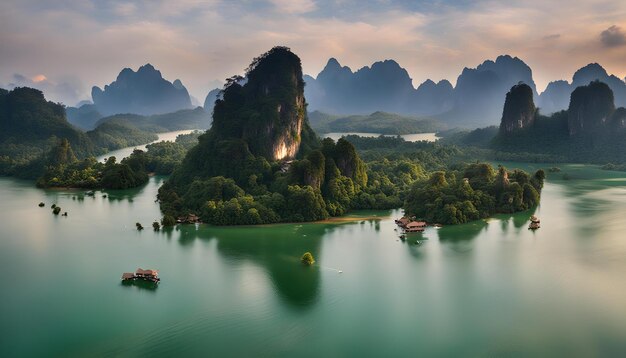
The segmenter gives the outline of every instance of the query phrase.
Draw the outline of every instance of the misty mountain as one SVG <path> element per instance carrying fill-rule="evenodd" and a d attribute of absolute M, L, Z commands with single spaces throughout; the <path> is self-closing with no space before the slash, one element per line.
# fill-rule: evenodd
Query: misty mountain
<path fill-rule="evenodd" d="M 129 68 L 123 69 L 114 82 L 105 86 L 103 90 L 96 86 L 92 87 L 92 97 L 98 112 L 105 116 L 123 113 L 129 113 L 147 115 L 167 113 L 179 110 L 192 108 L 191 100 L 188 92 L 180 80 L 176 80 L 172 83 L 163 78 L 160 72 L 151 65 L 147 64 L 139 68 L 136 72 Z"/>
<path fill-rule="evenodd" d="M 505 95 L 512 86 L 522 82 L 528 84 L 536 96 L 537 92 L 530 67 L 518 58 L 506 55 L 498 57 L 495 61 L 487 60 L 475 68 L 465 68 L 457 80 L 456 89 L 447 79 L 437 83 L 428 79 L 415 89 L 407 71 L 392 59 L 374 63 L 371 67 L 364 67 L 354 73 L 348 66 L 341 66 L 337 59 L 331 58 L 316 78 L 305 76 L 306 85 L 305 90 L 311 112 L 315 110 L 336 114 L 367 114 L 378 111 L 391 112 L 406 115 L 434 115 L 450 123 L 467 127 L 499 123 Z"/>
<path fill-rule="evenodd" d="M 90 130 L 95 128 L 98 121 L 102 116 L 94 104 L 84 104 L 79 107 L 66 107 L 66 113 L 67 119 L 70 123 L 79 128 L 85 130 Z"/>
<path fill-rule="evenodd" d="M 452 124 L 466 127 L 491 125 L 499 122 L 501 115 L 506 94 L 512 86 L 522 83 L 527 84 L 536 96 L 537 92 L 530 67 L 519 58 L 504 55 L 497 57 L 495 61 L 487 60 L 475 68 L 465 68 L 457 79 L 457 83 L 454 89 L 454 102 L 452 110 L 437 117 L 439 117 Z"/>
<path fill-rule="evenodd" d="M 622 107 L 626 106 L 626 82 L 614 75 L 609 75 L 603 67 L 596 63 L 591 63 L 581 68 L 574 73 L 571 84 L 566 81 L 559 81 L 551 82 L 543 93 L 539 96 L 539 104 L 543 113 L 548 114 L 568 108 L 571 93 L 578 87 L 585 86 L 592 82 L 597 80 L 606 84 L 612 90 L 615 100 L 615 105 Z"/>
<path fill-rule="evenodd" d="M 568 82 L 563 80 L 558 80 L 549 83 L 545 90 L 541 94 L 538 99 L 538 102 L 542 113 L 549 114 L 568 108 L 572 87 Z"/>
<path fill-rule="evenodd" d="M 217 88 L 215 88 L 208 93 L 204 101 L 204 106 L 203 106 L 205 111 L 210 114 L 213 112 L 213 108 L 215 104 L 215 102 L 218 98 L 221 91 L 221 89 Z"/>
<path fill-rule="evenodd" d="M 415 89 L 407 71 L 396 62 L 392 60 L 376 62 L 369 67 L 363 67 L 354 73 L 348 66 L 343 66 L 335 59 L 331 57 L 325 67 L 316 78 L 304 75 L 306 96 L 309 102 L 309 109 L 338 114 L 367 114 L 378 111 L 384 111 L 404 114 L 421 115 L 438 113 L 445 109 L 449 106 L 452 87 L 450 83 L 446 81 L 435 83 L 429 80 Z"/>

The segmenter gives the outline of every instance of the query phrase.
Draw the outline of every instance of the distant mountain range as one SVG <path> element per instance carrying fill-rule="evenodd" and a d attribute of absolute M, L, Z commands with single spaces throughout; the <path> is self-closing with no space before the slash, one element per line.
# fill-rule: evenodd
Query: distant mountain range
<path fill-rule="evenodd" d="M 599 80 L 608 84 L 615 94 L 616 104 L 621 106 L 626 103 L 626 83 L 617 77 L 609 74 L 598 64 L 591 64 L 582 68 L 575 73 L 571 84 L 566 81 L 551 82 L 543 93 L 538 95 L 531 68 L 519 58 L 505 55 L 485 61 L 475 68 L 465 68 L 457 79 L 455 88 L 447 79 L 436 83 L 428 79 L 415 89 L 406 70 L 392 59 L 374 63 L 371 67 L 364 67 L 355 72 L 332 57 L 317 77 L 303 76 L 306 83 L 305 92 L 309 111 L 319 110 L 323 112 L 342 115 L 349 114 L 366 114 L 378 111 L 383 111 L 415 116 L 429 116 L 438 118 L 452 125 L 473 127 L 497 124 L 501 117 L 506 94 L 512 87 L 520 83 L 525 83 L 530 87 L 543 113 L 548 114 L 568 108 L 571 92 L 577 87 L 588 84 L 594 80 Z"/>
<path fill-rule="evenodd" d="M 180 80 L 170 82 L 162 77 L 161 73 L 150 64 L 140 67 L 136 72 L 128 68 L 122 70 L 115 81 L 105 86 L 103 90 L 95 85 L 92 90 L 93 103 L 87 101 L 78 107 L 66 107 L 67 120 L 75 126 L 84 130 L 90 130 L 112 118 L 119 122 L 123 119 L 130 124 L 142 128 L 151 122 L 149 131 L 159 131 L 208 128 L 210 124 L 210 114 L 206 115 L 202 107 L 193 108 L 191 98 L 187 90 Z"/>
<path fill-rule="evenodd" d="M 548 114 L 568 108 L 570 100 L 571 93 L 578 87 L 589 85 L 590 82 L 597 80 L 601 82 L 606 83 L 613 92 L 615 100 L 615 105 L 619 107 L 626 107 L 626 82 L 614 75 L 609 75 L 603 67 L 596 63 L 592 63 L 585 66 L 574 73 L 571 85 L 566 81 L 558 81 L 550 82 L 545 90 L 539 97 L 539 106 L 544 114 Z"/>
<path fill-rule="evenodd" d="M 160 72 L 149 63 L 140 67 L 136 72 L 129 68 L 122 69 L 114 82 L 105 86 L 103 90 L 96 86 L 92 87 L 92 96 L 94 104 L 98 112 L 105 116 L 116 114 L 125 113 L 148 115 L 168 113 L 183 109 L 192 109 L 191 99 L 187 90 L 179 79 L 172 83 L 163 78 Z"/>
<path fill-rule="evenodd" d="M 436 82 L 428 79 L 415 88 L 407 71 L 394 60 L 381 61 L 354 71 L 333 58 L 329 59 L 323 70 L 315 77 L 304 75 L 305 93 L 309 112 L 318 111 L 340 116 L 353 115 L 363 115 L 379 112 L 395 113 L 412 117 L 427 117 L 441 120 L 448 125 L 471 128 L 497 124 L 501 118 L 506 94 L 515 85 L 525 82 L 531 89 L 536 103 L 542 113 L 547 115 L 568 108 L 571 93 L 578 87 L 586 85 L 595 80 L 606 83 L 614 93 L 616 106 L 626 106 L 626 83 L 621 79 L 608 73 L 597 63 L 589 64 L 574 73 L 571 83 L 563 80 L 550 82 L 543 93 L 538 94 L 531 68 L 521 59 L 503 54 L 494 60 L 486 60 L 475 68 L 464 68 L 454 86 L 447 80 Z M 193 108 L 190 95 L 180 80 L 170 82 L 162 77 L 161 73 L 149 63 L 135 71 L 125 67 L 119 74 L 116 80 L 102 89 L 94 86 L 92 90 L 93 104 L 87 103 L 78 108 L 67 107 L 68 121 L 86 130 L 93 129 L 100 118 L 118 114 L 150 115 L 170 113 Z M 203 105 L 210 121 L 214 104 L 220 93 L 221 89 L 212 89 L 206 97 Z"/>

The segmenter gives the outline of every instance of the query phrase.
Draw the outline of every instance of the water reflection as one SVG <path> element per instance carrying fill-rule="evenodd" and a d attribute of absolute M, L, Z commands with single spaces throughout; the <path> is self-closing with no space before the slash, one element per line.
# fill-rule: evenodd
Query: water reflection
<path fill-rule="evenodd" d="M 437 231 L 439 241 L 448 248 L 456 252 L 468 252 L 474 249 L 474 245 L 473 240 L 484 231 L 487 230 L 489 223 L 483 220 L 479 220 L 470 223 L 459 225 L 451 225 L 445 226 L 438 230 Z"/>
<path fill-rule="evenodd" d="M 143 281 L 139 281 L 135 280 L 137 281 L 121 281 L 120 285 L 126 288 L 133 288 L 138 290 L 142 290 L 153 293 L 157 291 L 158 285 L 157 283 Z"/>
<path fill-rule="evenodd" d="M 305 252 L 311 252 L 316 259 L 320 256 L 322 238 L 330 225 L 283 225 L 267 226 L 260 230 L 254 227 L 215 227 L 202 225 L 198 227 L 191 225 L 179 225 L 167 234 L 178 233 L 178 243 L 183 246 L 190 246 L 196 239 L 205 240 L 217 240 L 217 249 L 222 257 L 233 263 L 240 264 L 247 261 L 251 261 L 263 268 L 268 275 L 279 297 L 293 308 L 300 309 L 307 309 L 313 306 L 319 298 L 320 276 L 320 266 L 305 267 L 300 262 L 301 255 Z"/>

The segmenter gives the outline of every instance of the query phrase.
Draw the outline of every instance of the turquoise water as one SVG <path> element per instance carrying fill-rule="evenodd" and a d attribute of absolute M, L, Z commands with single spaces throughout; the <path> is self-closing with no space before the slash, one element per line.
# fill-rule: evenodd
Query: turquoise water
<path fill-rule="evenodd" d="M 30 183 L 0 177 L 0 280 L 0 357 L 44 356 L 318 356 L 622 356 L 626 350 L 626 173 L 608 172 L 584 166 L 561 166 L 562 173 L 549 173 L 539 209 L 459 226 L 448 226 L 399 240 L 393 221 L 400 211 L 353 213 L 354 221 L 245 227 L 180 226 L 169 231 L 153 232 L 150 226 L 160 215 L 154 196 L 163 178 L 153 177 L 146 186 L 135 190 L 97 192 L 95 197 L 85 197 L 81 191 L 35 189 Z M 138 267 L 159 269 L 162 282 L 157 289 L 120 285 L 120 274 Z M 302 267 L 298 257 L 310 250 L 318 262 L 312 267 Z M 540 216 L 542 228 L 534 232 L 526 230 L 531 213 Z M 53 216 L 50 204 L 60 205 L 68 217 Z M 140 221 L 146 229 L 140 233 L 133 228 Z M 537 166 L 506 163 L 508 167 Z"/>
<path fill-rule="evenodd" d="M 99 161 L 101 161 L 112 156 L 115 156 L 117 161 L 119 161 L 123 158 L 130 156 L 135 149 L 146 150 L 146 145 L 142 145 L 134 147 L 128 147 L 108 152 L 107 153 L 96 158 Z M 149 143 L 150 144 L 162 141 L 175 141 L 177 136 L 181 134 L 188 134 L 194 132 L 194 130 L 181 130 L 179 131 L 173 131 L 169 132 L 157 133 L 158 137 L 156 141 Z"/>

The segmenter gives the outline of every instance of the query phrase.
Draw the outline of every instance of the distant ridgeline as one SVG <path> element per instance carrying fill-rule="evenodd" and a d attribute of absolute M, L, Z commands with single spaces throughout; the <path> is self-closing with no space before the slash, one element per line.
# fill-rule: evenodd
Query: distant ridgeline
<path fill-rule="evenodd" d="M 177 79 L 172 83 L 163 78 L 160 72 L 151 65 L 147 64 L 140 67 L 136 72 L 128 68 L 122 70 L 115 81 L 105 86 L 103 90 L 94 85 L 92 91 L 93 104 L 85 104 L 77 108 L 73 107 L 67 107 L 67 114 L 69 122 L 82 129 L 89 130 L 108 120 L 112 120 L 118 123 L 124 122 L 148 131 L 157 132 L 190 129 L 205 129 L 209 127 L 211 110 L 205 112 L 202 107 L 193 108 L 189 94 L 181 81 Z"/>
<path fill-rule="evenodd" d="M 388 135 L 396 135 L 431 132 L 438 132 L 446 127 L 439 121 L 429 118 L 421 118 L 410 116 L 405 116 L 391 113 L 381 112 L 377 112 L 367 115 L 353 115 L 344 117 L 327 114 L 317 111 L 309 113 L 309 119 L 312 127 L 316 133 L 321 134 L 336 132 L 355 132 L 376 133 Z"/>
<path fill-rule="evenodd" d="M 427 222 L 447 224 L 460 224 L 479 219 L 488 217 L 496 213 L 513 213 L 529 209 L 539 204 L 540 194 L 545 176 L 544 170 L 539 170 L 532 176 L 521 170 L 508 171 L 501 165 L 496 172 L 490 164 L 478 163 L 463 166 L 457 170 L 437 171 L 432 173 L 429 178 L 424 179 L 415 183 L 406 198 L 405 209 L 406 216 L 414 216 Z"/>
<path fill-rule="evenodd" d="M 96 86 L 92 87 L 92 97 L 98 112 L 105 116 L 123 113 L 129 113 L 147 115 L 167 113 L 179 110 L 192 108 L 191 100 L 187 90 L 178 78 L 172 83 L 164 79 L 159 71 L 150 64 L 142 65 L 135 73 L 131 68 L 126 68 L 121 71 L 115 81 L 105 86 L 103 90 Z"/>
<path fill-rule="evenodd" d="M 505 55 L 496 57 L 495 61 L 486 60 L 475 68 L 464 68 L 457 79 L 455 88 L 447 79 L 436 83 L 428 79 L 415 89 L 406 70 L 392 59 L 374 63 L 371 67 L 364 67 L 354 72 L 348 66 L 342 66 L 332 57 L 316 78 L 305 76 L 305 93 L 310 105 L 308 109 L 342 116 L 356 114 L 362 115 L 380 111 L 412 116 L 427 116 L 441 120 L 451 126 L 458 126 L 468 128 L 497 124 L 501 114 L 504 96 L 509 89 L 520 82 L 526 83 L 531 89 L 544 113 L 551 114 L 568 108 L 570 95 L 574 89 L 597 79 L 608 84 L 615 94 L 615 99 L 618 106 L 626 106 L 626 83 L 621 79 L 608 73 L 597 63 L 590 64 L 575 72 L 571 84 L 566 81 L 556 81 L 549 84 L 543 93 L 539 96 L 534 82 L 531 68 L 519 58 Z"/>
<path fill-rule="evenodd" d="M 606 84 L 598 81 L 592 81 L 586 85 L 577 87 L 571 94 L 568 111 L 558 112 L 549 117 L 540 115 L 534 103 L 532 90 L 525 84 L 514 85 L 507 95 L 498 135 L 492 142 L 491 147 L 502 152 L 542 154 L 546 160 L 559 161 L 604 163 L 611 162 L 626 163 L 626 109 L 622 107 L 615 109 L 613 90 Z"/>
<path fill-rule="evenodd" d="M 254 60 L 246 71 L 247 82 L 241 84 L 243 77 L 234 76 L 228 82 L 214 108 L 212 128 L 199 138 L 199 144 L 190 150 L 182 164 L 160 189 L 158 197 L 165 215 L 179 216 L 193 213 L 200 216 L 204 222 L 221 225 L 271 223 L 285 221 L 312 221 L 343 214 L 347 210 L 356 206 L 355 202 L 363 195 L 367 182 L 366 168 L 351 144 L 343 139 L 336 143 L 328 139 L 320 143 L 310 127 L 306 114 L 306 105 L 300 59 L 286 47 L 276 47 Z"/>

